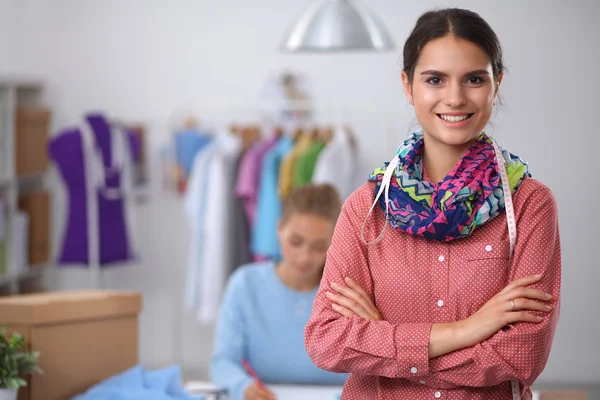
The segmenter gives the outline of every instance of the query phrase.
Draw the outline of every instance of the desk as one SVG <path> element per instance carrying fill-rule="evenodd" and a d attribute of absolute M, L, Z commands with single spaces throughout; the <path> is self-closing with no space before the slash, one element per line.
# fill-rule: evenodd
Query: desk
<path fill-rule="evenodd" d="M 278 400 L 340 400 L 343 386 L 325 386 L 303 385 L 267 385 L 268 388 L 274 392 Z M 192 394 L 200 394 L 204 395 L 204 400 L 228 400 L 225 390 L 219 388 L 210 382 L 200 381 L 191 381 L 185 385 L 187 390 Z M 569 399 L 578 400 L 588 399 L 584 392 L 569 392 L 569 396 L 564 394 L 568 392 L 561 392 L 562 397 L 555 397 L 560 392 L 532 390 L 532 400 L 542 400 L 547 398 L 553 400 L 558 398 L 565 400 Z"/>
<path fill-rule="evenodd" d="M 284 385 L 279 384 L 275 385 L 266 385 L 276 396 L 278 400 L 339 400 L 342 392 L 342 386 L 326 386 L 304 385 Z M 209 382 L 197 381 L 192 381 L 185 384 L 186 389 L 192 394 L 201 394 L 205 396 L 206 400 L 227 400 L 225 391 L 217 387 L 213 384 Z"/>

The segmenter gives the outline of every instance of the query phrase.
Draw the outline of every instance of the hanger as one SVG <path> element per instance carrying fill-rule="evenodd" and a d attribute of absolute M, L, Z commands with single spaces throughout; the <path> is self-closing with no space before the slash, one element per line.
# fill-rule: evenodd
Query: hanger
<path fill-rule="evenodd" d="M 184 120 L 184 127 L 188 129 L 197 129 L 198 125 L 196 118 L 190 115 Z"/>
<path fill-rule="evenodd" d="M 256 124 L 255 124 L 250 127 L 250 128 L 249 138 L 248 139 L 250 143 L 254 143 L 260 140 L 260 139 L 262 135 L 262 131 L 260 125 Z"/>
<path fill-rule="evenodd" d="M 277 139 L 281 138 L 284 132 L 284 128 L 278 125 L 277 125 L 272 129 L 272 133 Z"/>
<path fill-rule="evenodd" d="M 233 123 L 231 124 L 230 124 L 228 128 L 231 133 L 235 135 L 236 135 L 240 134 L 241 128 L 239 125 Z"/>
<path fill-rule="evenodd" d="M 354 150 L 357 150 L 357 142 L 356 137 L 353 131 L 349 125 L 344 125 L 343 130 L 346 134 L 349 140 L 351 145 Z"/>
<path fill-rule="evenodd" d="M 296 127 L 298 128 L 295 128 L 292 134 L 292 139 L 294 142 L 298 140 L 304 133 L 303 129 L 300 127 Z"/>
<path fill-rule="evenodd" d="M 261 130 L 260 126 L 255 124 L 251 124 L 241 125 L 231 124 L 229 127 L 229 131 L 234 135 L 239 137 L 241 140 L 242 151 L 244 151 L 251 147 L 252 145 L 260 139 L 261 135 Z"/>
<path fill-rule="evenodd" d="M 318 126 L 315 125 L 312 129 L 309 134 L 308 133 L 310 139 L 314 140 L 320 137 L 320 130 Z"/>
<path fill-rule="evenodd" d="M 331 125 L 320 131 L 320 135 L 319 139 L 324 143 L 329 143 L 331 140 L 333 136 L 334 132 L 333 127 L 332 129 Z"/>

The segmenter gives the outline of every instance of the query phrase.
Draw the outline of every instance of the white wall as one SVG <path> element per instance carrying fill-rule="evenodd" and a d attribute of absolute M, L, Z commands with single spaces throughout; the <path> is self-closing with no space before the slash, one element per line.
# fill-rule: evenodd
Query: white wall
<path fill-rule="evenodd" d="M 44 76 L 48 84 L 46 100 L 54 108 L 54 128 L 73 123 L 88 109 L 101 109 L 117 117 L 142 121 L 148 125 L 153 155 L 169 135 L 165 125 L 173 108 L 185 101 L 229 97 L 253 100 L 267 74 L 288 66 L 308 76 L 317 99 L 343 99 L 355 105 L 368 104 L 394 114 L 391 125 L 397 129 L 396 140 L 386 139 L 379 126 L 372 122 L 372 130 L 359 131 L 371 167 L 390 157 L 390 140 L 399 143 L 414 116 L 401 94 L 399 51 L 383 54 L 290 55 L 275 52 L 283 33 L 311 1 L 256 0 L 252 1 L 162 0 L 1 0 L 0 7 L 0 73 L 32 73 Z M 596 199 L 600 195 L 596 159 L 600 142 L 595 119 L 600 98 L 597 70 L 600 53 L 598 46 L 600 3 L 592 0 L 466 1 L 414 1 L 370 0 L 368 5 L 383 19 L 401 46 L 419 14 L 433 6 L 460 5 L 482 13 L 501 38 L 509 71 L 501 88 L 506 102 L 506 112 L 499 116 L 495 132 L 501 143 L 530 162 L 534 176 L 552 188 L 559 202 L 563 250 L 563 296 L 561 318 L 550 360 L 540 381 L 600 382 L 599 320 L 597 310 L 600 300 L 597 246 L 600 217 Z M 150 367 L 182 362 L 190 373 L 203 374 L 210 350 L 211 328 L 200 328 L 193 318 L 181 311 L 187 233 L 180 200 L 161 194 L 156 178 L 152 201 L 138 212 L 143 266 L 107 272 L 105 285 L 114 288 L 133 288 L 145 294 L 141 342 L 142 362 Z M 87 285 L 85 274 L 64 271 L 56 277 L 60 288 Z M 184 326 L 185 333 L 175 338 L 178 325 Z M 365 110 L 362 117 L 376 121 Z"/>

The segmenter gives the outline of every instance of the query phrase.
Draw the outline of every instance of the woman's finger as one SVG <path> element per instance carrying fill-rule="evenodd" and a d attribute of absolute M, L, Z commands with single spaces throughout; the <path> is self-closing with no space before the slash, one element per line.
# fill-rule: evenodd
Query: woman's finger
<path fill-rule="evenodd" d="M 275 394 L 271 391 L 267 389 L 266 393 L 267 395 L 267 400 L 276 400 L 276 398 Z"/>
<path fill-rule="evenodd" d="M 247 400 L 265 400 L 267 399 L 263 397 L 263 394 L 261 390 L 257 385 L 257 384 L 253 382 L 245 395 L 244 399 Z"/>
<path fill-rule="evenodd" d="M 508 292 L 518 287 L 521 287 L 528 286 L 541 280 L 542 276 L 540 275 L 534 275 L 532 276 L 524 277 L 516 280 L 507 285 L 503 290 L 499 292 L 499 294 L 503 294 Z"/>
<path fill-rule="evenodd" d="M 364 291 L 360 285 L 350 278 L 348 276 L 345 280 L 349 287 L 356 291 L 363 299 L 367 306 L 367 311 L 375 318 L 379 319 L 380 317 L 379 313 L 374 304 L 370 296 Z"/>
<path fill-rule="evenodd" d="M 275 399 L 275 398 L 274 394 L 267 389 L 267 390 L 263 389 L 259 386 L 255 384 L 254 390 L 252 394 L 254 395 L 257 400 L 271 400 Z"/>
<path fill-rule="evenodd" d="M 365 319 L 369 319 L 369 313 L 364 309 L 360 303 L 353 299 L 347 298 L 346 296 L 339 294 L 335 294 L 331 292 L 327 292 L 326 295 L 328 299 L 335 303 L 348 309 L 360 317 Z"/>
<path fill-rule="evenodd" d="M 346 284 L 352 289 L 358 293 L 363 297 L 366 299 L 370 300 L 370 296 L 363 290 L 361 286 L 349 277 L 346 277 L 345 280 Z"/>
<path fill-rule="evenodd" d="M 506 302 L 506 311 L 519 311 L 523 310 L 532 311 L 548 312 L 552 310 L 552 306 L 537 301 L 524 298 L 519 298 Z M 514 303 L 514 309 L 512 308 Z"/>
<path fill-rule="evenodd" d="M 346 317 L 351 318 L 356 318 L 360 317 L 348 309 L 344 307 L 334 303 L 333 302 L 332 307 L 332 308 L 337 312 L 341 314 Z"/>
<path fill-rule="evenodd" d="M 543 291 L 535 289 L 523 287 L 519 287 L 512 290 L 498 297 L 502 301 L 508 300 L 508 301 L 519 298 L 525 298 L 533 300 L 548 301 L 552 299 L 551 295 Z"/>
<path fill-rule="evenodd" d="M 518 311 L 516 312 L 506 313 L 506 318 L 507 324 L 519 322 L 527 322 L 538 323 L 543 321 L 543 317 L 538 316 L 524 311 Z"/>
<path fill-rule="evenodd" d="M 362 310 L 357 309 L 359 308 L 354 306 L 351 303 L 341 304 L 349 308 L 364 318 L 373 317 L 372 312 L 370 309 L 373 308 L 369 301 L 362 296 L 356 291 L 346 286 L 337 284 L 332 282 L 331 287 L 337 292 L 346 298 L 357 304 Z"/>

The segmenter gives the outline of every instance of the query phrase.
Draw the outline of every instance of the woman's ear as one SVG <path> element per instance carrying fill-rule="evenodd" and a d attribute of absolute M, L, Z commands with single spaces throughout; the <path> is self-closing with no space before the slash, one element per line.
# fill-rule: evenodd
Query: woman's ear
<path fill-rule="evenodd" d="M 498 77 L 497 81 L 495 85 L 495 92 L 494 96 L 496 97 L 498 94 L 499 88 L 503 78 L 504 73 L 502 72 L 501 71 Z"/>
<path fill-rule="evenodd" d="M 402 77 L 403 86 L 404 90 L 407 100 L 410 104 L 414 104 L 414 102 L 412 94 L 412 85 L 408 76 L 405 71 L 402 71 L 401 77 Z"/>

